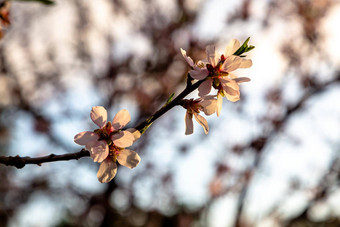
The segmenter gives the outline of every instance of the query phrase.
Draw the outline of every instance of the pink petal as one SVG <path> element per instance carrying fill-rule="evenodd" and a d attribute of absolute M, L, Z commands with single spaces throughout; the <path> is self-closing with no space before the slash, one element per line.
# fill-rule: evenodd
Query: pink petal
<path fill-rule="evenodd" d="M 186 55 L 186 51 L 181 48 L 182 49 L 180 49 L 182 54 L 184 58 L 188 64 L 189 66 L 193 68 L 195 65 L 192 59 Z"/>
<path fill-rule="evenodd" d="M 240 98 L 240 94 L 231 95 L 225 92 L 224 94 L 229 101 L 234 102 L 238 101 Z"/>
<path fill-rule="evenodd" d="M 137 166 L 141 160 L 140 156 L 134 151 L 126 149 L 122 151 L 117 158 L 117 161 L 122 165 L 132 169 L 133 168 Z"/>
<path fill-rule="evenodd" d="M 242 60 L 241 59 L 239 56 L 234 56 L 234 55 L 232 56 L 228 56 L 224 62 L 221 68 L 222 71 L 227 72 L 231 72 L 239 68 L 240 65 Z"/>
<path fill-rule="evenodd" d="M 86 145 L 86 149 L 90 151 L 90 154 L 94 162 L 102 162 L 109 154 L 109 149 L 108 145 L 106 141 L 100 140 L 102 141 L 94 141 L 87 144 Z"/>
<path fill-rule="evenodd" d="M 201 83 L 198 89 L 199 93 L 198 95 L 201 97 L 205 96 L 209 94 L 211 90 L 213 80 L 211 79 L 209 79 Z"/>
<path fill-rule="evenodd" d="M 220 81 L 224 91 L 225 92 L 230 95 L 235 95 L 239 94 L 239 86 L 235 80 L 231 80 L 227 78 L 221 78 Z"/>
<path fill-rule="evenodd" d="M 239 67 L 240 68 L 248 68 L 252 66 L 252 60 L 248 59 L 241 59 L 241 63 Z"/>
<path fill-rule="evenodd" d="M 185 135 L 189 135 L 193 133 L 193 127 L 192 114 L 188 113 L 188 111 L 187 111 L 185 116 L 185 120 L 186 128 Z"/>
<path fill-rule="evenodd" d="M 117 113 L 113 119 L 112 124 L 113 129 L 116 130 L 122 129 L 124 127 L 130 122 L 131 118 L 129 113 L 126 109 L 122 109 Z"/>
<path fill-rule="evenodd" d="M 93 122 L 101 128 L 106 124 L 107 120 L 107 112 L 105 108 L 101 106 L 96 106 L 92 108 L 90 116 Z"/>
<path fill-rule="evenodd" d="M 206 52 L 207 58 L 210 64 L 214 67 L 216 66 L 219 60 L 219 58 L 215 51 L 215 47 L 212 45 L 210 45 L 206 47 Z"/>
<path fill-rule="evenodd" d="M 194 113 L 195 120 L 203 127 L 205 134 L 208 134 L 209 130 L 208 123 L 206 119 L 205 118 L 201 116 L 196 113 Z"/>
<path fill-rule="evenodd" d="M 221 94 L 219 93 L 221 92 L 218 92 L 217 97 L 217 102 L 216 113 L 219 118 L 221 111 L 223 102 L 223 98 Z"/>
<path fill-rule="evenodd" d="M 134 138 L 134 142 L 135 141 L 140 138 L 142 134 L 137 130 L 134 128 L 130 128 L 125 131 L 128 131 L 133 134 Z"/>
<path fill-rule="evenodd" d="M 117 172 L 117 164 L 110 159 L 108 158 L 109 159 L 105 159 L 101 164 L 98 170 L 97 175 L 98 180 L 102 183 L 107 183 L 111 181 L 115 176 Z"/>
<path fill-rule="evenodd" d="M 200 104 L 202 107 L 203 111 L 206 115 L 210 115 L 216 112 L 217 104 L 217 100 L 212 96 L 206 96 L 208 97 L 203 97 L 203 99 L 200 103 Z"/>
<path fill-rule="evenodd" d="M 192 78 L 198 80 L 202 80 L 206 78 L 209 74 L 209 71 L 207 69 L 203 68 L 202 69 L 196 66 L 195 65 L 194 70 L 190 70 L 189 73 Z"/>
<path fill-rule="evenodd" d="M 121 131 L 111 136 L 111 138 L 114 144 L 118 147 L 123 148 L 128 147 L 132 145 L 135 139 L 135 138 L 131 132 L 124 130 L 126 131 Z"/>
<path fill-rule="evenodd" d="M 244 77 L 238 77 L 240 78 L 235 78 L 234 81 L 238 83 L 249 82 L 250 80 L 250 78 Z"/>
<path fill-rule="evenodd" d="M 238 40 L 234 39 L 232 39 L 228 44 L 225 51 L 225 57 L 231 56 L 232 55 L 238 50 L 240 46 L 240 42 Z"/>
<path fill-rule="evenodd" d="M 99 138 L 99 137 L 96 133 L 89 131 L 83 131 L 85 132 L 81 132 L 76 135 L 75 134 L 74 141 L 74 142 L 80 145 L 85 145 L 93 141 L 97 141 Z"/>

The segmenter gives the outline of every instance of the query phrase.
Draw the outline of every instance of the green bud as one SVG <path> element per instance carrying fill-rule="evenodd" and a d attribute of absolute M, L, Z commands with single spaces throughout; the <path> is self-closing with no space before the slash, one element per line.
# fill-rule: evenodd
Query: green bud
<path fill-rule="evenodd" d="M 248 37 L 240 47 L 233 55 L 237 55 L 238 56 L 244 57 L 245 56 L 240 56 L 244 53 L 248 52 L 256 47 L 252 45 L 248 46 L 248 43 L 250 39 L 250 37 Z"/>

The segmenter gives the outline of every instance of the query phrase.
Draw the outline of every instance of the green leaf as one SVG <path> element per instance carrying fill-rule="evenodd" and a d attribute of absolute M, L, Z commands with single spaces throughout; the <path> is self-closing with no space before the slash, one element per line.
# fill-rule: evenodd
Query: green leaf
<path fill-rule="evenodd" d="M 47 5 L 51 5 L 55 4 L 55 1 L 51 0 L 13 0 L 15 1 L 30 2 L 36 2 L 41 3 Z"/>
<path fill-rule="evenodd" d="M 175 94 L 176 93 L 172 93 L 167 100 L 166 105 L 167 105 L 172 101 Z"/>
<path fill-rule="evenodd" d="M 250 37 L 248 37 L 240 47 L 233 55 L 235 55 L 239 56 L 243 54 L 244 53 L 248 52 L 256 47 L 252 45 L 248 46 L 248 43 L 250 39 Z"/>

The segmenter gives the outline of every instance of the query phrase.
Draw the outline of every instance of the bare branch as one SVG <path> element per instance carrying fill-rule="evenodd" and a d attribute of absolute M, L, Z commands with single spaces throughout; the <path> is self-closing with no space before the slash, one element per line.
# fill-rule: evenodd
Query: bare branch
<path fill-rule="evenodd" d="M 9 166 L 14 166 L 19 169 L 24 167 L 27 164 L 36 164 L 40 166 L 43 163 L 49 162 L 60 161 L 77 160 L 83 157 L 85 157 L 90 156 L 90 152 L 84 149 L 83 149 L 79 152 L 66 154 L 59 155 L 51 154 L 46 156 L 38 157 L 33 158 L 29 157 L 12 156 L 7 157 L 5 156 L 0 156 L 0 163 Z"/>

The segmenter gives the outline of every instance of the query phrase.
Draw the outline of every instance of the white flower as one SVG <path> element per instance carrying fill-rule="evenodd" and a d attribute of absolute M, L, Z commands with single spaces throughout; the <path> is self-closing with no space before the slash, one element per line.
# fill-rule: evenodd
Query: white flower
<path fill-rule="evenodd" d="M 115 175 L 117 170 L 116 160 L 122 165 L 131 168 L 135 168 L 140 161 L 140 158 L 136 152 L 124 148 L 131 146 L 136 139 L 140 137 L 140 134 L 138 130 L 131 129 L 127 130 L 120 130 L 128 124 L 130 120 L 130 116 L 127 110 L 124 109 L 118 112 L 113 119 L 112 123 L 107 121 L 107 112 L 105 108 L 100 106 L 95 107 L 93 107 L 90 115 L 93 122 L 101 128 L 99 128 L 93 132 L 89 131 L 78 133 L 74 138 L 75 142 L 80 145 L 85 145 L 86 149 L 89 150 L 92 159 L 96 162 L 101 162 L 97 175 L 100 182 L 105 183 L 111 181 Z"/>
<path fill-rule="evenodd" d="M 194 100 L 192 99 L 188 100 L 184 100 L 182 106 L 187 109 L 185 117 L 185 121 L 186 127 L 185 135 L 189 135 L 193 133 L 193 121 L 192 119 L 194 115 L 195 120 L 203 127 L 205 134 L 208 134 L 209 130 L 208 124 L 206 119 L 200 115 L 199 116 L 200 111 L 203 111 L 206 115 L 210 115 L 216 112 L 216 108 L 217 100 L 212 96 L 208 96 L 204 98 L 206 99 L 198 99 Z"/>
<path fill-rule="evenodd" d="M 190 76 L 194 79 L 198 80 L 202 80 L 206 78 L 209 74 L 209 71 L 204 67 L 199 67 L 200 63 L 197 65 L 195 64 L 191 58 L 186 55 L 186 51 L 181 48 L 181 52 L 183 56 L 188 64 L 188 65 L 193 69 L 189 71 Z"/>

